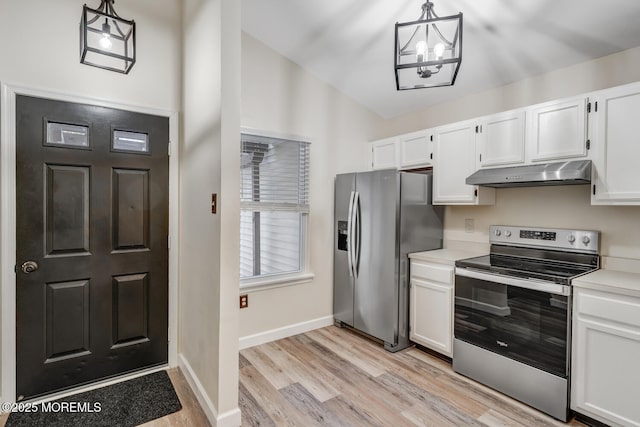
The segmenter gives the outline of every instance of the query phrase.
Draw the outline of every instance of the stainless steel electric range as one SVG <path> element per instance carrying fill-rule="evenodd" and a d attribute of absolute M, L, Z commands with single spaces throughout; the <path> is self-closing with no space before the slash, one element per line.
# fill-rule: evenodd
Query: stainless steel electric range
<path fill-rule="evenodd" d="M 507 226 L 491 226 L 491 247 L 489 255 L 456 261 L 453 369 L 563 421 L 567 421 L 569 413 L 569 387 L 571 339 L 571 280 L 599 268 L 599 231 L 548 229 Z"/>

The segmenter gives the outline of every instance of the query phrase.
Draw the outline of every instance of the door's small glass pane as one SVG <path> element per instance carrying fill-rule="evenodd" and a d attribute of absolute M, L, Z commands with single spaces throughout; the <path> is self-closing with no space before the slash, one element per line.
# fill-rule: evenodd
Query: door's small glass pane
<path fill-rule="evenodd" d="M 87 126 L 76 125 L 53 122 L 47 122 L 47 134 L 46 143 L 50 145 L 54 145 L 76 147 L 89 147 L 89 130 Z"/>
<path fill-rule="evenodd" d="M 149 152 L 149 143 L 147 134 L 134 132 L 116 130 L 113 134 L 113 149 L 119 151 L 147 153 Z"/>

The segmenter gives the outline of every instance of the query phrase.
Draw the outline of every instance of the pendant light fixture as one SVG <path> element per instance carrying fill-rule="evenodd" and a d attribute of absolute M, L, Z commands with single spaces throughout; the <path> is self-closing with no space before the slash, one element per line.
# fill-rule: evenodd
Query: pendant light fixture
<path fill-rule="evenodd" d="M 80 63 L 93 66 L 120 73 L 128 74 L 135 63 L 136 59 L 135 21 L 123 19 L 115 12 L 114 5 L 115 0 L 101 0 L 100 6 L 96 9 L 89 8 L 85 3 L 82 13 L 80 27 Z"/>
<path fill-rule="evenodd" d="M 454 85 L 462 59 L 462 13 L 444 17 L 438 17 L 434 11 L 434 5 L 430 0 L 422 5 L 422 15 L 415 21 L 395 24 L 395 69 L 397 90 L 404 90 Z"/>

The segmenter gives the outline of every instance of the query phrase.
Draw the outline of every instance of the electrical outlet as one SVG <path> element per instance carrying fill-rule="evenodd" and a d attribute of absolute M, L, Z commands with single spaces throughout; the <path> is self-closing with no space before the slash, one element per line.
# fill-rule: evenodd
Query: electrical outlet
<path fill-rule="evenodd" d="M 247 308 L 248 306 L 248 294 L 242 294 L 244 295 L 240 295 L 240 309 Z"/>
<path fill-rule="evenodd" d="M 474 219 L 465 219 L 465 232 L 470 233 L 474 233 L 475 230 Z"/>

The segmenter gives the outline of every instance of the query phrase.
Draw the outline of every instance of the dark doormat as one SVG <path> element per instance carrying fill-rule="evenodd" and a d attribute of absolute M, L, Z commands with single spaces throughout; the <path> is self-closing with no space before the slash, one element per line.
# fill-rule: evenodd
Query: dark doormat
<path fill-rule="evenodd" d="M 182 407 L 166 371 L 161 371 L 113 385 L 48 402 L 35 405 L 23 404 L 22 412 L 11 412 L 5 427 L 73 427 L 114 426 L 123 427 L 136 426 L 178 411 Z"/>

